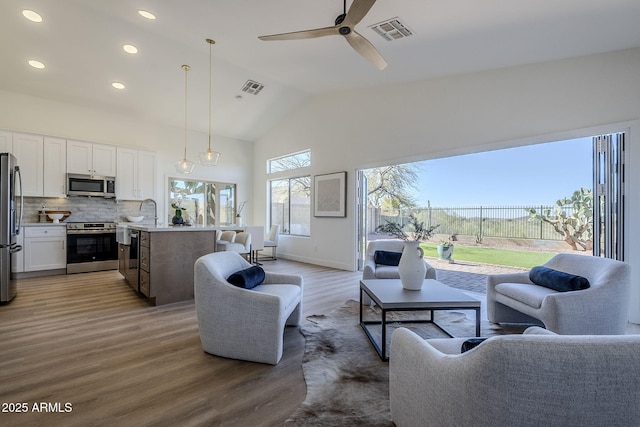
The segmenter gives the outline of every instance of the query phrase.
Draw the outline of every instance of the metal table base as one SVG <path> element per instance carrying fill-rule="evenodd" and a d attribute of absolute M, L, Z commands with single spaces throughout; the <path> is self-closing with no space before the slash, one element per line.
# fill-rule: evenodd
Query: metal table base
<path fill-rule="evenodd" d="M 360 324 L 379 356 L 384 361 L 388 361 L 386 340 L 387 330 L 387 312 L 404 311 L 430 311 L 430 319 L 411 319 L 403 321 L 395 320 L 391 323 L 431 323 L 450 337 L 455 337 L 441 325 L 436 322 L 434 316 L 434 311 L 441 310 L 474 310 L 476 319 L 475 326 L 475 331 L 476 337 L 480 337 L 481 329 L 481 312 L 479 306 L 467 307 L 457 305 L 454 307 L 448 307 L 426 308 L 422 307 L 418 308 L 401 308 L 385 309 L 381 308 L 381 320 L 363 320 L 363 306 L 362 301 L 364 292 L 371 298 L 375 299 L 360 286 L 360 297 L 359 318 Z M 381 325 L 381 345 L 378 345 L 367 325 Z"/>

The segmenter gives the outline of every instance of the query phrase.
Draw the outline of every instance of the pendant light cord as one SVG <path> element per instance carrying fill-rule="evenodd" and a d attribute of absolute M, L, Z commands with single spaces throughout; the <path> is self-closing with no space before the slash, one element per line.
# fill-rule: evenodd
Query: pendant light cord
<path fill-rule="evenodd" d="M 182 69 L 183 68 L 185 72 L 185 109 L 184 107 L 185 114 L 185 118 L 184 123 L 185 121 L 184 140 L 184 158 L 186 161 L 187 157 L 187 106 L 188 108 L 187 97 L 188 81 L 187 74 L 190 68 L 188 65 L 183 65 Z"/>
<path fill-rule="evenodd" d="M 211 119 L 212 113 L 212 48 L 213 40 L 207 38 L 207 42 L 209 43 L 210 52 L 210 56 L 209 83 L 209 106 L 208 129 L 209 127 L 208 136 L 208 152 L 211 153 L 211 127 L 212 117 Z"/>

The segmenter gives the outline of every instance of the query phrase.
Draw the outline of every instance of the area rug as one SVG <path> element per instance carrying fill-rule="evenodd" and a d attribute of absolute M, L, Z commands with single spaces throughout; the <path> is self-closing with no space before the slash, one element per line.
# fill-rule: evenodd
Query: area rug
<path fill-rule="evenodd" d="M 359 324 L 359 305 L 357 301 L 349 300 L 345 305 L 325 315 L 314 315 L 307 317 L 300 330 L 306 340 L 305 353 L 303 357 L 303 372 L 307 387 L 307 398 L 285 423 L 286 427 L 301 426 L 393 426 L 390 416 L 388 382 L 388 364 L 380 359 Z M 455 336 L 473 336 L 475 332 L 474 312 L 443 312 L 435 313 L 436 320 Z M 389 338 L 394 328 L 399 326 L 408 327 L 424 338 L 447 337 L 438 327 L 428 324 L 408 324 L 391 323 L 388 330 Z M 522 332 L 521 328 L 502 329 L 485 321 L 482 325 L 482 336 Z M 380 315 L 376 308 L 365 307 L 365 319 L 379 319 Z M 392 313 L 396 320 L 406 320 L 406 316 L 416 314 Z"/>

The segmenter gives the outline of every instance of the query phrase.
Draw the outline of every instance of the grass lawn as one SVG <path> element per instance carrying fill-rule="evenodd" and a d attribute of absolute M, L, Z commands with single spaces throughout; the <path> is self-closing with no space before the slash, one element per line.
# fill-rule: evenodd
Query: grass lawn
<path fill-rule="evenodd" d="M 478 246 L 465 246 L 455 245 L 452 259 L 457 260 L 475 262 L 499 265 L 529 268 L 541 265 L 545 263 L 557 253 L 545 252 L 521 251 Z M 438 257 L 436 244 L 428 243 L 422 243 L 421 246 L 424 251 L 424 255 L 430 257 Z"/>

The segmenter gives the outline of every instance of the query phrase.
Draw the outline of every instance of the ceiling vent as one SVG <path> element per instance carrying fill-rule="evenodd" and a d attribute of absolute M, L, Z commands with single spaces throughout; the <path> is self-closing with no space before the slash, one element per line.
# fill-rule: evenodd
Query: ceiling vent
<path fill-rule="evenodd" d="M 243 86 L 241 90 L 246 93 L 256 95 L 258 95 L 260 92 L 264 87 L 264 85 L 260 83 L 251 80 L 247 80 Z"/>
<path fill-rule="evenodd" d="M 406 25 L 397 17 L 369 26 L 370 28 L 386 40 L 390 41 L 407 37 L 413 35 L 413 31 Z"/>

